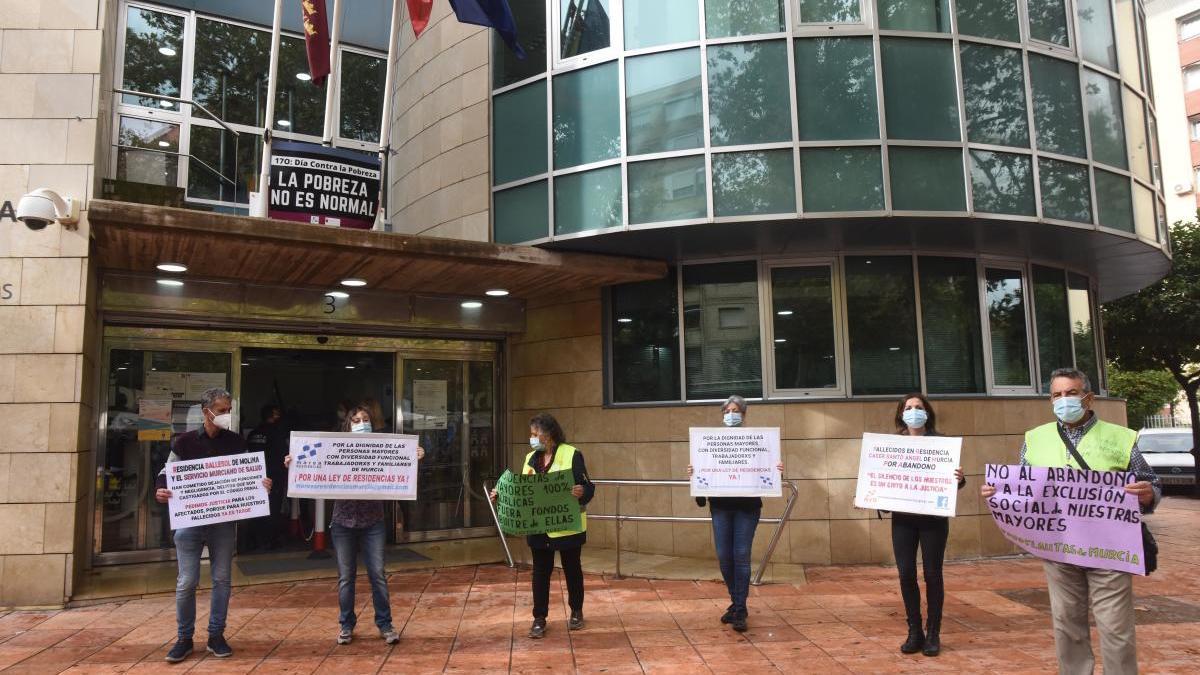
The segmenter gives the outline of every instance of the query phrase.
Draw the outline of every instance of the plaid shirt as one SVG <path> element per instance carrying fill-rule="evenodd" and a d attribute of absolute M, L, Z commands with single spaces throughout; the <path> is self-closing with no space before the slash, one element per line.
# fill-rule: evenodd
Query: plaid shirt
<path fill-rule="evenodd" d="M 350 500 L 340 499 L 335 501 L 332 516 L 332 522 L 346 528 L 365 528 L 376 524 L 384 518 L 384 505 L 382 500 Z"/>
<path fill-rule="evenodd" d="M 1152 513 L 1159 503 L 1162 496 L 1161 480 L 1146 461 L 1135 441 L 1131 451 L 1129 465 L 1126 470 L 1133 472 L 1139 481 L 1145 481 L 1151 484 L 1153 491 L 1153 501 L 1148 505 L 1142 507 L 1142 513 Z M 1056 422 L 1072 443 L 1077 446 L 1087 432 L 1094 427 L 1099 417 L 1093 412 L 1089 412 L 1089 417 L 1084 424 L 1074 427 L 1070 427 L 1060 422 Z M 1026 458 L 1027 446 L 1023 441 L 1020 452 L 1020 465 L 1028 465 Z"/>

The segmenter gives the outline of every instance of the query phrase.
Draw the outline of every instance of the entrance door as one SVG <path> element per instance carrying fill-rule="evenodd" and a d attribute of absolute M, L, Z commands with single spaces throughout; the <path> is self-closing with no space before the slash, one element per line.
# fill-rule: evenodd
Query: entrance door
<path fill-rule="evenodd" d="M 146 551 L 146 559 L 170 557 L 173 544 L 167 511 L 154 498 L 155 479 L 169 457 L 171 437 L 201 427 L 200 397 L 206 389 L 217 387 L 231 389 L 231 353 L 112 348 L 108 354 L 105 441 L 96 472 L 98 508 L 96 521 L 95 554 Z"/>
<path fill-rule="evenodd" d="M 401 517 L 397 519 L 397 538 L 411 540 L 430 538 L 429 534 L 436 531 L 450 536 L 468 529 L 493 527 L 481 482 L 498 477 L 500 462 L 496 451 L 495 376 L 494 363 L 490 360 L 459 360 L 428 358 L 403 359 L 402 413 L 404 433 L 418 435 L 426 454 L 420 468 L 418 498 L 417 502 L 402 502 Z"/>

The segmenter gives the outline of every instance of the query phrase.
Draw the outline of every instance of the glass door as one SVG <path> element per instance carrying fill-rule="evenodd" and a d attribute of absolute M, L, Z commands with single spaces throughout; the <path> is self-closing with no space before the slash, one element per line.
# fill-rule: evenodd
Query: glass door
<path fill-rule="evenodd" d="M 404 433 L 418 435 L 426 453 L 420 467 L 418 501 L 402 503 L 403 516 L 397 519 L 397 540 L 419 540 L 436 531 L 450 537 L 467 529 L 491 526 L 491 520 L 481 486 L 482 481 L 497 478 L 499 474 L 496 448 L 495 379 L 494 363 L 490 360 L 457 360 L 441 358 L 403 359 L 403 379 L 401 407 Z"/>
<path fill-rule="evenodd" d="M 167 509 L 154 500 L 155 479 L 167 460 L 174 435 L 202 427 L 202 417 L 199 402 L 203 391 L 216 387 L 231 389 L 231 353 L 111 348 L 108 354 L 104 451 L 98 461 L 96 476 L 97 512 L 95 553 L 148 552 L 150 558 L 170 556 L 173 545 Z"/>

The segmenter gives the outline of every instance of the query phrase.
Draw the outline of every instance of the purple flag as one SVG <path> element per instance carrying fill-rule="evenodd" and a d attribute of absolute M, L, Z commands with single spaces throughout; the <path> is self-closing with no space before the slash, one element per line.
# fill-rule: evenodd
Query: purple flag
<path fill-rule="evenodd" d="M 526 58 L 526 53 L 517 40 L 517 33 L 515 21 L 507 0 L 448 0 L 456 16 L 460 22 L 494 28 L 503 40 L 520 60 Z"/>
<path fill-rule="evenodd" d="M 987 507 L 1001 531 L 1008 539 L 1033 555 L 1043 559 L 1092 568 L 1113 570 L 1145 575 L 1141 529 L 1141 513 L 1136 496 L 1124 490 L 1124 486 L 1137 479 L 1130 472 L 1104 472 L 1073 469 L 990 464 L 986 466 L 985 482 L 998 488 L 996 494 L 987 500 Z"/>

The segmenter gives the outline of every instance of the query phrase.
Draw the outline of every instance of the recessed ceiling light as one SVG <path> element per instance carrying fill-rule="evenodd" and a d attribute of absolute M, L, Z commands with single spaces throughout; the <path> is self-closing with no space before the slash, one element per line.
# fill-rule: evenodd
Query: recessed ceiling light
<path fill-rule="evenodd" d="M 161 271 L 173 273 L 183 273 L 188 270 L 187 266 L 181 263 L 169 262 L 164 262 L 157 265 L 156 268 Z"/>
<path fill-rule="evenodd" d="M 627 317 L 622 317 L 617 319 L 618 323 L 632 323 L 634 319 Z"/>
<path fill-rule="evenodd" d="M 343 291 L 337 290 L 333 290 L 326 293 L 326 296 L 338 299 L 344 299 L 349 297 L 349 294 Z"/>
<path fill-rule="evenodd" d="M 166 100 L 160 100 L 159 105 L 163 108 L 171 108 L 175 105 L 173 102 Z"/>
<path fill-rule="evenodd" d="M 177 55 L 177 51 L 175 49 L 168 46 L 163 46 L 158 49 L 159 53 L 163 55 L 168 57 L 172 57 Z"/>
<path fill-rule="evenodd" d="M 777 312 L 777 315 L 782 316 L 790 316 L 794 314 L 793 310 L 782 310 Z"/>
<path fill-rule="evenodd" d="M 896 346 L 892 346 L 888 348 L 890 352 L 891 351 L 900 351 L 901 349 L 900 347 Z"/>
<path fill-rule="evenodd" d="M 295 75 L 296 79 L 307 82 L 312 79 L 310 74 L 305 72 L 297 72 Z"/>
<path fill-rule="evenodd" d="M 357 278 L 347 278 L 340 281 L 341 285 L 348 287 L 363 287 L 367 285 L 367 281 L 365 279 Z"/>
<path fill-rule="evenodd" d="M 157 279 L 156 281 L 159 285 L 171 287 L 180 287 L 184 285 L 184 282 L 179 280 L 173 279 Z"/>
<path fill-rule="evenodd" d="M 784 343 L 788 341 L 784 338 L 777 338 L 773 341 L 776 343 Z"/>
<path fill-rule="evenodd" d="M 166 148 L 166 147 L 170 147 L 170 143 L 169 142 L 160 140 L 159 142 L 158 140 L 158 146 Z"/>
<path fill-rule="evenodd" d="M 463 301 L 460 306 L 465 309 L 477 309 L 482 307 L 482 302 L 476 301 Z"/>
<path fill-rule="evenodd" d="M 353 365 L 347 365 L 346 364 L 345 369 L 351 369 L 349 370 L 355 369 L 355 366 Z"/>
<path fill-rule="evenodd" d="M 277 121 L 277 125 L 283 127 L 290 127 L 291 125 L 290 121 L 281 119 Z"/>
<path fill-rule="evenodd" d="M 509 295 L 509 291 L 505 289 L 492 289 L 485 291 L 486 295 L 494 297 L 501 297 Z"/>
<path fill-rule="evenodd" d="M 247 367 L 251 365 L 250 363 L 246 362 L 241 362 L 241 366 L 243 367 Z"/>
<path fill-rule="evenodd" d="M 127 370 L 127 367 L 125 366 L 120 366 L 115 370 L 122 371 Z"/>

